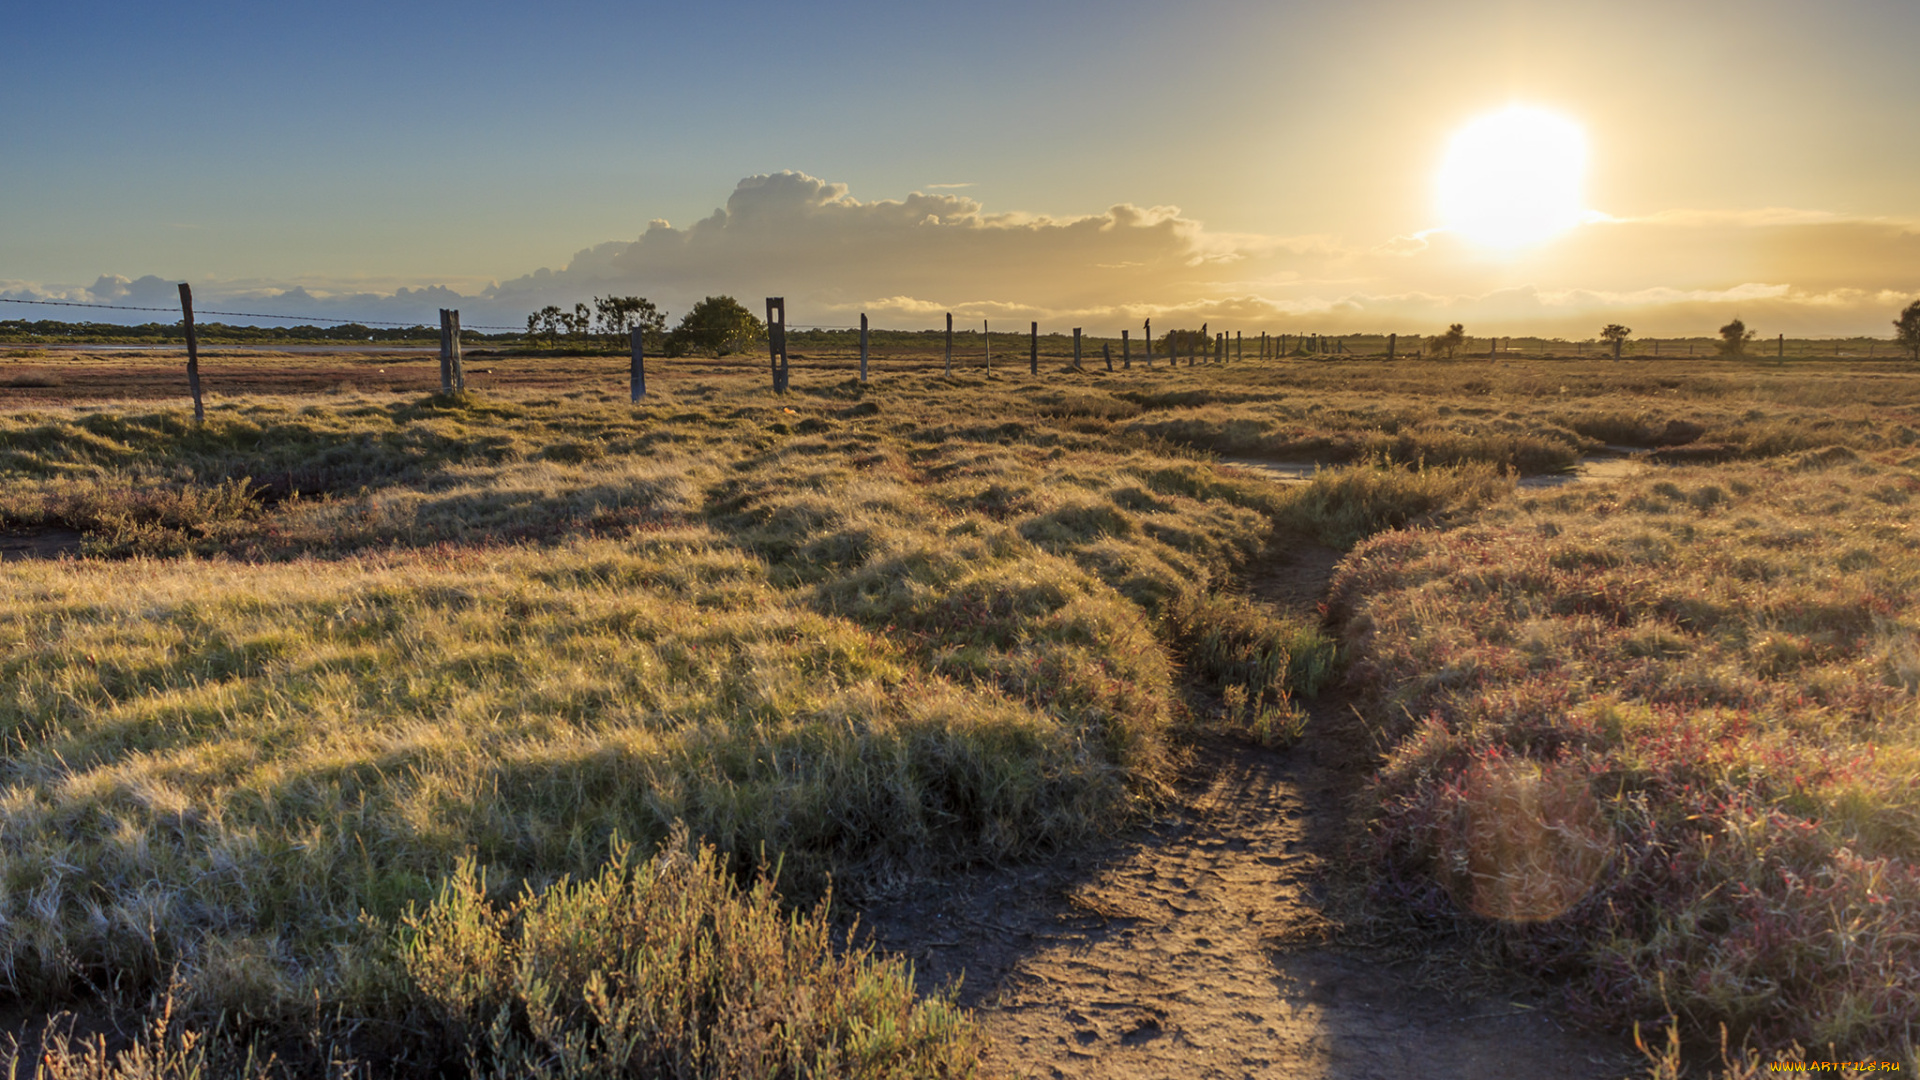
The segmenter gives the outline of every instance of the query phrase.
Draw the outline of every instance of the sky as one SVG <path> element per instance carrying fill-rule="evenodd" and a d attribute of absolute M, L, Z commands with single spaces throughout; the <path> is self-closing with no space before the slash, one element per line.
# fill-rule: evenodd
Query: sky
<path fill-rule="evenodd" d="M 1919 3 L 1914 0 L 1363 0 L 1283 2 L 676 3 L 76 3 L 25 6 L 9 17 L 9 58 L 0 79 L 0 297 L 166 307 L 189 280 L 199 307 L 432 323 L 439 307 L 461 307 L 466 325 L 522 325 L 529 310 L 611 294 L 649 296 L 676 317 L 703 295 L 784 296 L 796 324 L 935 327 L 944 315 L 1112 333 L 1150 318 L 1274 332 L 1467 332 L 1590 337 L 1607 321 L 1653 336 L 1707 335 L 1735 315 L 1764 336 L 1886 335 L 1899 309 L 1920 295 Z M 1576 124 L 1586 142 L 1580 223 L 1514 248 L 1485 245 L 1442 211 L 1436 185 L 1453 140 L 1472 122 L 1520 105 Z M 1563 177 L 1575 166 L 1482 155 L 1467 188 L 1494 190 L 1533 167 Z M 0 317 L 78 317 L 75 310 L 0 303 Z"/>

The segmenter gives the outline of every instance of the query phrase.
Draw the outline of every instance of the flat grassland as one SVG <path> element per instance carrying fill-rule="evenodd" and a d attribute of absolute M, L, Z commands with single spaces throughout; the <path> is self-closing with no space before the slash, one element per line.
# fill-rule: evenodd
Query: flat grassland
<path fill-rule="evenodd" d="M 1296 699 L 1344 677 L 1383 751 L 1354 827 L 1355 932 L 1465 931 L 1489 957 L 1551 974 L 1573 1013 L 1608 1030 L 1678 1016 L 1685 1031 L 1909 1057 L 1920 996 L 1920 653 L 1913 497 L 1920 486 L 1920 374 L 1896 364 L 1745 361 L 1261 362 L 1148 371 L 853 378 L 802 366 L 781 398 L 743 367 L 692 364 L 658 374 L 644 406 L 628 405 L 619 361 L 500 359 L 500 382 L 452 400 L 381 382 L 380 359 L 354 357 L 328 393 L 215 397 L 200 428 L 180 402 L 101 400 L 55 369 L 0 386 L 0 526 L 71 550 L 1 566 L 0 977 L 20 1000 L 43 1005 L 164 993 L 198 1023 L 225 1014 L 232 1045 L 155 1034 L 155 1053 L 202 1062 L 241 1044 L 410 1055 L 423 1071 L 464 1056 L 501 1074 L 612 1065 L 695 1074 L 965 1074 L 981 1035 L 947 997 L 918 998 L 901 963 L 833 949 L 818 897 L 900 887 L 921 872 L 1049 856 L 1136 820 L 1165 798 L 1188 723 L 1219 723 L 1275 746 L 1312 736 Z M 1347 550 L 1318 626 L 1245 596 L 1240 574 L 1267 551 L 1307 538 Z M 1635 478 L 1534 490 L 1515 483 L 1629 446 L 1655 463 Z M 1301 485 L 1216 463 L 1213 455 L 1326 464 Z M 270 386 L 285 358 L 225 361 Z"/>

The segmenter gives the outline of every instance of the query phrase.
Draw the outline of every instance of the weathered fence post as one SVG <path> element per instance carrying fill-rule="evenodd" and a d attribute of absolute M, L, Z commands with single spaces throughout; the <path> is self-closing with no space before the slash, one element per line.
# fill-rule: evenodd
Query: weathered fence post
<path fill-rule="evenodd" d="M 1234 354 L 1233 359 L 1237 362 L 1243 360 L 1243 352 L 1242 333 L 1237 330 L 1234 333 Z"/>
<path fill-rule="evenodd" d="M 1076 371 L 1082 370 L 1082 349 L 1081 344 L 1082 328 L 1076 327 L 1073 330 L 1073 363 Z"/>
<path fill-rule="evenodd" d="M 1030 374 L 1038 375 L 1038 364 L 1037 360 L 1038 338 L 1037 321 L 1031 324 L 1030 351 Z"/>
<path fill-rule="evenodd" d="M 631 403 L 639 403 L 646 395 L 646 387 L 644 365 L 644 327 L 635 325 L 630 332 L 631 350 L 630 387 Z"/>
<path fill-rule="evenodd" d="M 1778 342 L 1777 357 L 1784 358 L 1784 333 L 1781 333 L 1778 338 Z"/>
<path fill-rule="evenodd" d="M 1123 359 L 1123 370 L 1130 370 L 1131 365 L 1130 360 L 1130 331 L 1123 328 L 1122 335 Z"/>
<path fill-rule="evenodd" d="M 1112 362 L 1110 350 L 1110 342 L 1103 342 L 1103 358 L 1106 370 L 1111 373 L 1115 370 Z"/>
<path fill-rule="evenodd" d="M 464 393 L 465 388 L 462 355 L 460 312 L 456 309 L 449 309 L 450 363 L 453 375 L 454 387 L 456 392 Z"/>
<path fill-rule="evenodd" d="M 770 355 L 773 388 L 776 393 L 785 393 L 788 389 L 790 373 L 784 334 L 784 297 L 770 297 L 766 299 Z"/>
<path fill-rule="evenodd" d="M 860 336 L 859 340 L 860 358 L 859 376 L 862 383 L 866 383 L 868 379 L 869 329 L 868 316 L 863 312 L 860 317 Z"/>
<path fill-rule="evenodd" d="M 197 347 L 197 336 L 194 322 L 190 284 L 183 282 L 178 284 L 183 313 L 183 325 L 188 354 L 187 371 L 190 392 L 193 400 L 195 425 L 204 424 L 204 409 L 198 368 Z"/>
<path fill-rule="evenodd" d="M 453 391 L 453 383 L 451 363 L 451 349 L 449 309 L 440 309 L 440 348 L 441 392 L 450 395 Z"/>
<path fill-rule="evenodd" d="M 1387 348 L 1387 359 L 1391 360 L 1395 359 L 1397 344 L 1397 333 L 1390 333 Z"/>
<path fill-rule="evenodd" d="M 952 372 L 953 332 L 953 317 L 950 311 L 946 316 L 945 372 L 949 377 Z"/>
<path fill-rule="evenodd" d="M 1144 322 L 1144 339 L 1146 350 L 1146 366 L 1148 370 L 1152 370 L 1153 356 L 1153 337 L 1151 333 L 1151 320 L 1147 318 Z"/>

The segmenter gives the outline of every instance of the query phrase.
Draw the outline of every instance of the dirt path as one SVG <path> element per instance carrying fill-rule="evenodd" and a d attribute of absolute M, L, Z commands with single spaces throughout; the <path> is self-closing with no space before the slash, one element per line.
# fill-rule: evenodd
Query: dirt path
<path fill-rule="evenodd" d="M 1475 1078 L 1517 1076 L 1550 1080 L 1598 1080 L 1645 1074 L 1618 1044 L 1565 1030 L 1536 1003 L 1510 994 L 1475 998 L 1422 988 L 1406 970 L 1324 943 L 1314 881 L 1322 860 L 1336 856 L 1348 800 L 1367 767 L 1365 736 L 1344 700 L 1329 694 L 1315 704 L 1306 740 L 1283 753 L 1220 737 L 1201 741 L 1176 805 L 1144 831 L 1106 847 L 1049 863 L 966 876 L 915 890 L 914 898 L 871 907 L 863 919 L 878 946 L 911 956 L 928 986 L 964 975 L 962 1001 L 978 1010 L 995 1042 L 987 1063 L 995 1075 L 1067 1077 Z M 1322 596 L 1332 560 L 1325 549 L 1304 548 L 1251 574 L 1248 585 L 1279 603 L 1307 608 Z"/>

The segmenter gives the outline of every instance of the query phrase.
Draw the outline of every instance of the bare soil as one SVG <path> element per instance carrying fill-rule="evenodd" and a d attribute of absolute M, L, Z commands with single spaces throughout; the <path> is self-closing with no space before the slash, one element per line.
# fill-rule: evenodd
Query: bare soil
<path fill-rule="evenodd" d="M 961 981 L 961 1003 L 977 1010 L 994 1041 L 987 1065 L 995 1075 L 1054 1077 L 1482 1078 L 1493 1075 L 1559 1080 L 1610 1080 L 1644 1073 L 1644 1063 L 1617 1042 L 1572 1030 L 1517 984 L 1488 992 L 1482 980 L 1436 978 L 1432 963 L 1417 965 L 1333 942 L 1324 887 L 1329 861 L 1340 859 L 1356 793 L 1375 760 L 1371 739 L 1343 694 L 1329 692 L 1313 703 L 1306 738 L 1288 751 L 1272 751 L 1229 736 L 1199 735 L 1174 805 L 1130 837 L 1052 860 L 918 884 L 909 898 L 871 905 L 861 918 L 875 945 L 910 957 L 926 987 Z M 1258 595 L 1297 610 L 1317 609 L 1338 554 L 1305 543 L 1253 570 L 1247 583 Z"/>

